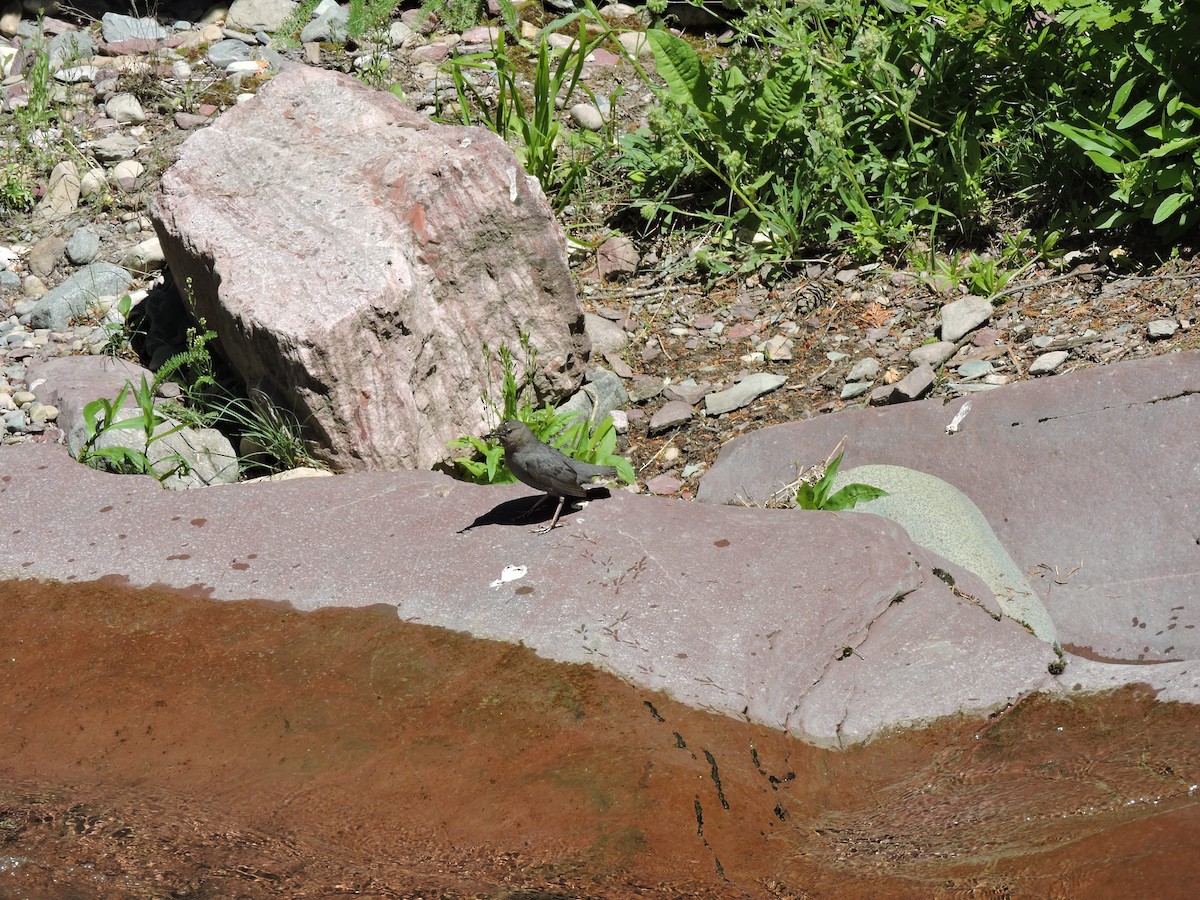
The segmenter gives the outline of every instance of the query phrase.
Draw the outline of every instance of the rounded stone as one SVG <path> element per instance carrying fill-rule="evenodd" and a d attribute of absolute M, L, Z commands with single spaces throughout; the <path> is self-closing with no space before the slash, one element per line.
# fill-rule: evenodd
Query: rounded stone
<path fill-rule="evenodd" d="M 589 131 L 598 132 L 604 127 L 604 118 L 599 109 L 591 103 L 580 103 L 572 106 L 569 112 L 571 117 L 576 124 Z"/>
<path fill-rule="evenodd" d="M 971 360 L 958 367 L 958 372 L 959 376 L 965 379 L 970 379 L 979 378 L 992 373 L 993 365 L 989 360 Z"/>
<path fill-rule="evenodd" d="M 66 256 L 74 265 L 84 265 L 94 260 L 98 252 L 100 241 L 98 235 L 89 229 L 80 227 L 74 231 L 66 246 Z"/>
<path fill-rule="evenodd" d="M 107 176 L 104 169 L 99 168 L 91 168 L 81 176 L 80 187 L 80 198 L 89 198 L 102 194 L 107 186 Z"/>
<path fill-rule="evenodd" d="M 146 115 L 141 105 L 135 96 L 130 93 L 119 93 L 112 96 L 105 104 L 105 112 L 108 117 L 119 123 L 130 124 L 128 123 L 139 124 L 146 121 Z"/>
<path fill-rule="evenodd" d="M 57 419 L 60 411 L 55 406 L 38 402 L 34 402 L 29 409 L 29 418 L 31 422 L 43 424 Z"/>

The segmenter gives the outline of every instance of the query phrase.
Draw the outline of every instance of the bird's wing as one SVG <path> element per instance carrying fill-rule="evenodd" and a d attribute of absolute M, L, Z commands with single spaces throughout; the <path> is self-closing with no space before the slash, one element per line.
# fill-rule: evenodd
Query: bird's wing
<path fill-rule="evenodd" d="M 523 466 L 534 480 L 531 484 L 558 496 L 582 498 L 587 496 L 586 489 L 580 486 L 580 475 L 572 465 L 571 460 L 553 448 L 547 447 L 550 453 L 539 452 L 521 460 Z"/>

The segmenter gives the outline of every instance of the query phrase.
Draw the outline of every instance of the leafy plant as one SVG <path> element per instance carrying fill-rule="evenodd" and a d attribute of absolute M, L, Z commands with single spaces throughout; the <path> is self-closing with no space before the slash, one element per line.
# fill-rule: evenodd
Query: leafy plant
<path fill-rule="evenodd" d="M 347 33 L 355 39 L 379 29 L 382 25 L 390 19 L 400 4 L 400 0 L 350 0 L 347 24 Z"/>
<path fill-rule="evenodd" d="M 887 492 L 879 488 L 860 483 L 854 483 L 846 485 L 831 495 L 830 494 L 843 454 L 839 452 L 836 457 L 829 463 L 823 475 L 814 483 L 802 483 L 796 493 L 796 504 L 800 509 L 811 510 L 845 510 L 853 508 L 857 503 L 864 502 L 886 496 Z"/>
<path fill-rule="evenodd" d="M 15 163 L 5 163 L 0 173 L 0 212 L 18 214 L 26 212 L 33 207 L 35 199 L 30 182 L 30 173 L 28 169 Z"/>
<path fill-rule="evenodd" d="M 217 338 L 216 332 L 207 329 L 205 320 L 201 318 L 199 322 L 202 331 L 194 328 L 186 329 L 187 348 L 169 358 L 156 370 L 153 385 L 154 392 L 166 382 L 178 379 L 186 395 L 193 400 L 200 400 L 203 390 L 219 387 L 215 374 L 213 360 L 207 344 Z"/>
<path fill-rule="evenodd" d="M 299 35 L 303 29 L 312 18 L 312 13 L 322 0 L 301 0 L 298 4 L 284 20 L 278 29 L 272 36 L 272 45 L 278 47 L 295 46 Z"/>
<path fill-rule="evenodd" d="M 78 453 L 78 460 L 94 468 L 106 468 L 121 474 L 151 475 L 161 482 L 175 474 L 186 474 L 188 470 L 187 462 L 177 454 L 171 454 L 153 463 L 148 454 L 152 445 L 180 431 L 184 426 L 178 425 L 161 429 L 171 421 L 155 409 L 153 388 L 143 375 L 134 395 L 139 410 L 138 414 L 122 417 L 123 404 L 133 385 L 127 381 L 114 399 L 100 398 L 84 406 L 85 442 Z M 102 438 L 117 431 L 139 429 L 143 432 L 142 449 L 120 445 L 96 446 Z M 155 466 L 164 463 L 169 464 L 164 470 Z"/>
<path fill-rule="evenodd" d="M 490 386 L 485 386 L 482 400 L 497 421 L 518 420 L 529 426 L 538 439 L 557 447 L 575 459 L 601 465 L 612 465 L 618 469 L 618 475 L 628 483 L 635 482 L 635 474 L 629 462 L 615 453 L 616 433 L 611 418 L 607 417 L 595 426 L 574 412 L 557 412 L 550 404 L 535 405 L 530 374 L 536 370 L 536 351 L 523 331 L 519 338 L 525 357 L 522 380 L 518 382 L 515 363 L 510 348 L 502 344 L 498 354 L 502 373 L 499 399 L 492 392 Z M 464 436 L 449 442 L 450 449 L 471 452 L 453 460 L 456 477 L 479 484 L 512 483 L 515 479 L 504 464 L 502 446 L 475 436 Z M 492 350 L 484 345 L 484 358 L 490 371 L 492 363 Z"/>
<path fill-rule="evenodd" d="M 580 81 L 585 59 L 601 38 L 589 39 L 581 18 L 572 49 L 560 52 L 552 51 L 544 35 L 538 43 L 532 83 L 532 95 L 528 103 L 519 90 L 520 70 L 506 41 L 506 33 L 502 28 L 495 47 L 490 52 L 453 56 L 446 62 L 456 89 L 461 124 L 471 124 L 470 109 L 482 110 L 483 124 L 512 145 L 526 171 L 537 178 L 558 209 L 565 205 L 586 168 L 586 160 L 562 153 L 561 130 L 556 106 L 560 101 L 565 108 L 577 89 L 592 94 Z M 495 101 L 488 99 L 469 76 L 471 72 L 489 73 L 494 71 L 498 83 Z"/>
<path fill-rule="evenodd" d="M 217 376 L 214 361 L 208 346 L 218 335 L 205 327 L 205 320 L 200 318 L 200 329 L 187 329 L 187 349 L 174 355 L 161 365 L 155 375 L 153 391 L 169 380 L 179 379 L 185 403 L 173 402 L 162 405 L 176 419 L 198 427 L 219 427 L 247 441 L 252 451 L 238 460 L 242 471 L 261 469 L 278 471 L 301 467 L 324 467 L 314 457 L 303 437 L 303 427 L 294 413 L 275 404 L 263 390 L 251 386 L 248 397 L 232 392 Z"/>
<path fill-rule="evenodd" d="M 662 30 L 647 33 L 664 87 L 644 129 L 622 140 L 623 158 L 639 209 L 649 219 L 669 227 L 684 217 L 710 231 L 713 244 L 745 272 L 767 262 L 787 262 L 811 247 L 835 245 L 863 257 L 900 249 L 941 220 L 948 245 L 987 239 L 996 226 L 1069 208 L 1088 192 L 1089 175 L 1060 151 L 1064 139 L 1047 125 L 1059 119 L 1080 128 L 1075 111 L 1095 102 L 1117 43 L 1100 51 L 1089 27 L 1059 27 L 1045 8 L 1179 7 L 1181 0 L 1045 0 L 815 0 L 803 3 L 763 0 L 734 22 L 739 39 L 723 59 L 710 60 L 705 51 Z M 1181 176 L 1178 184 L 1158 185 L 1171 214 L 1188 182 Z M 980 279 L 998 284 L 999 276 L 982 265 Z"/>
<path fill-rule="evenodd" d="M 449 31 L 461 31 L 476 24 L 479 18 L 481 6 L 481 0 L 422 0 L 421 11 L 427 15 L 436 15 L 443 26 Z"/>
<path fill-rule="evenodd" d="M 102 350 L 103 354 L 115 357 L 128 357 L 133 353 L 131 344 L 133 333 L 128 325 L 128 319 L 132 306 L 132 296 L 124 293 L 118 300 L 114 309 L 105 314 L 103 326 L 106 336 L 106 340 Z M 114 311 L 117 316 L 117 320 L 111 319 Z"/>
<path fill-rule="evenodd" d="M 15 110 L 17 121 L 27 128 L 43 127 L 49 122 L 51 78 L 49 52 L 44 33 L 43 22 L 39 16 L 38 31 L 38 38 L 34 54 L 34 58 L 27 80 L 27 101 L 25 105 Z"/>

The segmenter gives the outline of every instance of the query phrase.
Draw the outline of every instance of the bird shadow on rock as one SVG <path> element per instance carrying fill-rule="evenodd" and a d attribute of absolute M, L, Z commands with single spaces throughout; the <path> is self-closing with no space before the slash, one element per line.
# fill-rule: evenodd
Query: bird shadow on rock
<path fill-rule="evenodd" d="M 490 525 L 518 526 L 523 525 L 534 527 L 550 521 L 557 505 L 557 498 L 542 494 L 538 494 L 504 501 L 478 517 L 474 521 L 456 532 L 461 535 L 475 528 Z M 603 487 L 596 487 L 589 490 L 588 501 L 612 497 L 609 489 Z M 568 498 L 570 502 L 564 505 L 560 519 L 560 523 L 578 511 L 574 500 Z"/>

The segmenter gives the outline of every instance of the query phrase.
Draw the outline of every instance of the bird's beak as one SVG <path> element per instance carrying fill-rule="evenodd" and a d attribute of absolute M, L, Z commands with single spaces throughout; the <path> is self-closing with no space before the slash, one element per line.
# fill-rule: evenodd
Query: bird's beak
<path fill-rule="evenodd" d="M 498 440 L 498 435 L 494 432 L 490 432 L 482 436 L 484 440 L 485 440 L 494 442 Z"/>

